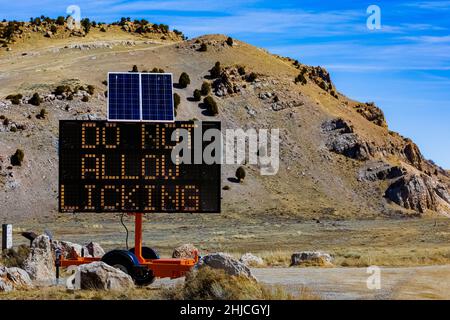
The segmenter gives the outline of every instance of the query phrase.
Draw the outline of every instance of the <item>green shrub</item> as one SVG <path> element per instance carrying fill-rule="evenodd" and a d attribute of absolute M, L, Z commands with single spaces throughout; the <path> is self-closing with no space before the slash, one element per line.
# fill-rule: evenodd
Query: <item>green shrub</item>
<path fill-rule="evenodd" d="M 230 37 L 228 37 L 226 41 L 226 42 L 229 46 L 233 46 L 233 42 L 234 42 L 232 38 Z"/>
<path fill-rule="evenodd" d="M 204 43 L 203 43 L 199 46 L 201 47 L 197 50 L 201 52 L 206 52 L 208 49 L 207 45 Z"/>
<path fill-rule="evenodd" d="M 57 25 L 53 25 L 50 27 L 50 31 L 54 34 L 56 34 L 58 30 L 56 26 Z"/>
<path fill-rule="evenodd" d="M 173 94 L 174 102 L 174 108 L 177 109 L 181 101 L 181 100 L 180 96 L 176 93 Z"/>
<path fill-rule="evenodd" d="M 201 95 L 205 96 L 209 95 L 211 91 L 211 87 L 210 83 L 205 81 L 205 83 L 204 81 L 201 87 Z"/>
<path fill-rule="evenodd" d="M 74 97 L 73 94 L 69 94 L 67 97 L 68 102 L 69 101 L 72 101 Z"/>
<path fill-rule="evenodd" d="M 58 18 L 56 20 L 56 24 L 62 26 L 63 26 L 65 22 L 65 20 L 64 16 L 58 16 Z"/>
<path fill-rule="evenodd" d="M 16 132 L 17 130 L 17 128 L 15 127 L 11 127 L 10 130 L 12 132 Z"/>
<path fill-rule="evenodd" d="M 4 118 L 3 120 L 3 124 L 4 126 L 8 126 L 10 122 L 11 121 L 7 118 Z"/>
<path fill-rule="evenodd" d="M 165 73 L 164 69 L 160 68 L 158 68 L 154 67 L 151 72 L 152 73 Z"/>
<path fill-rule="evenodd" d="M 195 89 L 193 94 L 194 100 L 195 101 L 201 101 L 202 94 L 200 90 L 196 89 Z"/>
<path fill-rule="evenodd" d="M 179 82 L 178 81 L 179 85 L 182 88 L 186 88 L 190 83 L 190 78 L 188 74 L 184 72 L 180 75 Z"/>
<path fill-rule="evenodd" d="M 158 27 L 158 29 L 162 31 L 164 33 L 168 33 L 169 29 L 169 26 L 166 24 L 159 24 Z"/>
<path fill-rule="evenodd" d="M 59 85 L 61 86 L 57 86 L 53 93 L 56 95 L 62 95 L 64 93 L 71 92 L 71 88 L 67 85 Z"/>
<path fill-rule="evenodd" d="M 210 70 L 210 74 L 211 78 L 215 79 L 219 77 L 221 77 L 220 76 L 222 72 L 222 68 L 220 62 L 218 62 L 220 61 L 216 62 L 214 67 Z"/>
<path fill-rule="evenodd" d="M 238 300 L 247 299 L 252 300 L 259 299 L 263 299 L 264 295 L 262 286 L 258 282 L 243 276 L 231 276 L 225 273 L 225 271 L 220 269 L 213 269 L 209 267 L 203 267 L 198 270 L 188 273 L 184 283 L 178 285 L 164 291 L 165 298 L 173 300 Z"/>
<path fill-rule="evenodd" d="M 24 158 L 24 154 L 23 150 L 19 149 L 17 149 L 15 153 L 11 157 L 11 164 L 14 166 L 21 166 L 23 162 Z"/>
<path fill-rule="evenodd" d="M 103 85 L 107 86 L 108 85 L 108 81 L 107 80 L 103 80 L 102 83 Z"/>
<path fill-rule="evenodd" d="M 42 100 L 42 99 L 39 95 L 38 93 L 34 93 L 32 97 L 28 102 L 33 105 L 38 106 L 41 104 Z"/>
<path fill-rule="evenodd" d="M 21 99 L 23 98 L 22 94 L 17 94 L 13 95 L 8 95 L 6 98 L 6 99 L 11 101 L 11 103 L 15 105 L 19 105 L 21 103 Z"/>
<path fill-rule="evenodd" d="M 246 71 L 244 66 L 238 66 L 238 70 L 237 68 L 239 75 L 240 75 L 242 76 L 246 74 Z"/>
<path fill-rule="evenodd" d="M 89 97 L 86 95 L 82 97 L 81 101 L 84 102 L 89 102 Z"/>
<path fill-rule="evenodd" d="M 235 175 L 236 177 L 240 183 L 244 180 L 246 175 L 246 171 L 245 171 L 244 167 L 240 166 L 236 171 Z"/>
<path fill-rule="evenodd" d="M 249 74 L 246 79 L 247 82 L 254 82 L 257 78 L 257 74 L 253 72 Z"/>
<path fill-rule="evenodd" d="M 107 31 L 105 27 L 103 25 L 100 29 L 101 32 L 106 32 Z"/>
<path fill-rule="evenodd" d="M 132 70 L 129 72 L 139 72 L 138 69 L 137 65 L 133 65 Z"/>
<path fill-rule="evenodd" d="M 95 87 L 92 85 L 88 85 L 87 88 L 87 92 L 91 95 L 93 95 L 95 92 Z"/>
<path fill-rule="evenodd" d="M 24 267 L 24 263 L 30 252 L 30 250 L 29 246 L 25 245 L 21 245 L 17 247 L 17 250 L 13 249 L 8 249 L 3 252 L 1 262 L 7 267 L 15 267 L 22 268 Z"/>
<path fill-rule="evenodd" d="M 304 75 L 304 73 L 300 73 L 295 79 L 295 83 L 302 83 L 300 84 L 305 85 L 307 84 L 307 80 Z"/>
<path fill-rule="evenodd" d="M 226 191 L 231 189 L 230 186 L 226 185 L 221 189 Z"/>
<path fill-rule="evenodd" d="M 81 25 L 83 28 L 86 34 L 89 33 L 90 29 L 92 25 L 92 23 L 91 23 L 89 18 L 86 18 L 81 20 Z"/>
<path fill-rule="evenodd" d="M 210 96 L 209 96 L 205 98 L 204 98 L 203 102 L 208 112 L 211 116 L 215 116 L 218 115 L 219 112 L 217 104 L 215 100 Z"/>
<path fill-rule="evenodd" d="M 42 108 L 37 116 L 38 119 L 44 119 L 46 118 L 47 112 L 45 108 Z"/>

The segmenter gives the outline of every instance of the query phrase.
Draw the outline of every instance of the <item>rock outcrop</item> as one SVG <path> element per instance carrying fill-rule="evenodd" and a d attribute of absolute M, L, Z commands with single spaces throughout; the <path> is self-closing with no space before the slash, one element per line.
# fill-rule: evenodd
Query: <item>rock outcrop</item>
<path fill-rule="evenodd" d="M 379 108 L 372 102 L 370 102 L 363 104 L 359 104 L 355 106 L 355 109 L 358 113 L 371 122 L 379 126 L 387 128 L 387 125 L 383 111 Z"/>
<path fill-rule="evenodd" d="M 228 274 L 232 276 L 244 276 L 256 280 L 256 278 L 252 274 L 249 268 L 243 263 L 233 258 L 229 255 L 225 253 L 214 253 L 203 257 L 198 263 L 195 268 L 198 269 L 207 266 L 214 269 L 222 269 Z"/>
<path fill-rule="evenodd" d="M 385 196 L 392 201 L 405 208 L 417 211 L 423 213 L 427 210 L 432 210 L 437 211 L 441 201 L 450 204 L 450 196 L 446 187 L 427 175 L 421 174 L 409 174 L 394 182 L 386 191 Z"/>
<path fill-rule="evenodd" d="M 326 145 L 329 150 L 336 153 L 341 154 L 347 157 L 358 160 L 368 160 L 370 157 L 370 148 L 367 143 L 361 140 L 353 131 L 353 126 L 341 118 L 340 118 L 327 121 L 322 124 L 322 131 L 328 134 Z"/>
<path fill-rule="evenodd" d="M 358 175 L 358 181 L 367 181 L 388 180 L 395 179 L 400 177 L 406 174 L 406 169 L 400 166 L 394 166 L 382 161 L 370 164 L 363 167 L 360 171 Z"/>
<path fill-rule="evenodd" d="M 419 149 L 416 144 L 415 145 L 412 141 L 408 140 L 406 146 L 405 146 L 403 151 L 406 158 L 410 164 L 419 170 L 423 170 L 422 165 L 423 161 L 423 157 Z"/>

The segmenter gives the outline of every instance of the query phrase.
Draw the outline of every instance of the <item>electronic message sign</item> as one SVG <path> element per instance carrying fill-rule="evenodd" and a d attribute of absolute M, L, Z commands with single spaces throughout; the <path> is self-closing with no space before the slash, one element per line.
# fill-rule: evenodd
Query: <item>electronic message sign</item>
<path fill-rule="evenodd" d="M 194 122 L 152 123 L 91 121 L 60 121 L 59 158 L 59 212 L 140 212 L 144 213 L 155 212 L 173 212 L 216 213 L 220 212 L 221 176 L 220 162 L 208 164 L 203 159 L 187 163 L 176 158 L 174 163 L 172 152 L 177 143 L 184 140 L 177 135 L 179 129 L 186 129 L 189 148 L 185 152 L 191 153 L 193 159 L 198 152 L 203 153 L 213 140 L 206 141 L 202 139 L 205 132 L 210 129 L 221 130 L 220 122 Z M 178 141 L 172 141 L 173 136 L 178 137 Z M 200 143 L 193 143 L 198 140 L 200 134 Z M 220 149 L 213 152 L 221 152 Z"/>

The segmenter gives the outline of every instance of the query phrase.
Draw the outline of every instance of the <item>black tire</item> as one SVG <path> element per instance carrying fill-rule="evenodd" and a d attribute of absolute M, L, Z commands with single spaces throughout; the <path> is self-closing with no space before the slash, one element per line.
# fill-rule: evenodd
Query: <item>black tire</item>
<path fill-rule="evenodd" d="M 101 260 L 102 261 L 107 264 L 122 271 L 131 276 L 134 282 L 138 286 L 144 286 L 149 285 L 154 282 L 155 278 L 153 275 L 152 271 L 144 267 L 135 266 L 133 260 L 128 256 L 126 251 L 119 250 L 116 250 L 106 253 Z"/>
<path fill-rule="evenodd" d="M 158 259 L 160 258 L 159 255 L 156 250 L 148 247 L 142 247 L 142 255 L 144 259 Z M 135 252 L 135 248 L 131 248 L 129 251 L 134 254 Z"/>
<path fill-rule="evenodd" d="M 132 260 L 123 253 L 123 251 L 117 250 L 113 250 L 104 255 L 101 260 L 103 262 L 128 274 L 128 275 L 132 276 L 134 267 L 134 264 Z"/>
<path fill-rule="evenodd" d="M 141 270 L 136 272 L 135 275 L 134 280 L 137 286 L 146 286 L 151 284 L 154 282 L 155 278 L 152 271 L 148 269 L 144 269 L 146 270 Z M 144 259 L 160 259 L 159 255 L 156 250 L 153 249 L 148 247 L 142 247 L 142 255 Z M 132 248 L 128 251 L 134 254 L 135 252 L 135 248 Z"/>

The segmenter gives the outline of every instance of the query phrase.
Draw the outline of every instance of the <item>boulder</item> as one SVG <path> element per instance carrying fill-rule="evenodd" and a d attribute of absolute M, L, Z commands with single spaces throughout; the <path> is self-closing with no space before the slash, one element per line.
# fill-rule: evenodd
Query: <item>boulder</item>
<path fill-rule="evenodd" d="M 41 235 L 34 239 L 31 246 L 31 250 L 28 256 L 24 262 L 24 270 L 30 275 L 31 279 L 39 281 L 52 281 L 55 277 L 55 267 L 54 256 L 50 239 L 47 235 Z"/>
<path fill-rule="evenodd" d="M 32 288 L 33 286 L 32 282 L 28 274 L 25 270 L 16 267 L 8 268 L 0 265 L 0 292 L 7 292 L 11 291 L 15 289 L 21 289 Z"/>
<path fill-rule="evenodd" d="M 308 264 L 319 265 L 323 266 L 324 265 L 331 265 L 333 259 L 330 254 L 321 252 L 319 251 L 304 251 L 300 252 L 297 252 L 292 254 L 291 259 L 291 266 Z"/>
<path fill-rule="evenodd" d="M 82 250 L 84 249 L 83 253 L 85 257 L 91 257 L 91 255 L 89 255 L 88 249 L 79 244 L 74 243 L 67 241 L 57 240 L 53 240 L 52 243 L 52 250 L 59 249 L 62 251 L 62 255 L 66 258 L 75 258 L 76 255 L 81 256 L 82 256 Z"/>
<path fill-rule="evenodd" d="M 133 279 L 127 274 L 120 270 L 110 266 L 103 262 L 100 261 L 80 266 L 75 274 L 75 282 L 79 282 L 79 289 L 96 290 L 126 290 L 134 287 Z"/>
<path fill-rule="evenodd" d="M 98 258 L 102 257 L 105 253 L 104 249 L 97 243 L 95 242 L 90 242 L 90 243 L 86 245 L 87 252 L 90 256 Z"/>
<path fill-rule="evenodd" d="M 222 269 L 228 274 L 232 276 L 244 276 L 254 280 L 257 280 L 252 274 L 249 268 L 243 263 L 233 258 L 229 255 L 225 253 L 215 253 L 203 256 L 195 267 L 195 270 L 206 266 L 215 269 Z"/>
<path fill-rule="evenodd" d="M 262 266 L 264 263 L 263 259 L 250 253 L 246 253 L 242 255 L 239 261 L 243 263 L 247 266 L 251 267 L 258 266 Z"/>
<path fill-rule="evenodd" d="M 174 249 L 172 256 L 172 258 L 195 258 L 197 252 L 198 255 L 198 249 L 192 244 L 184 244 Z"/>

